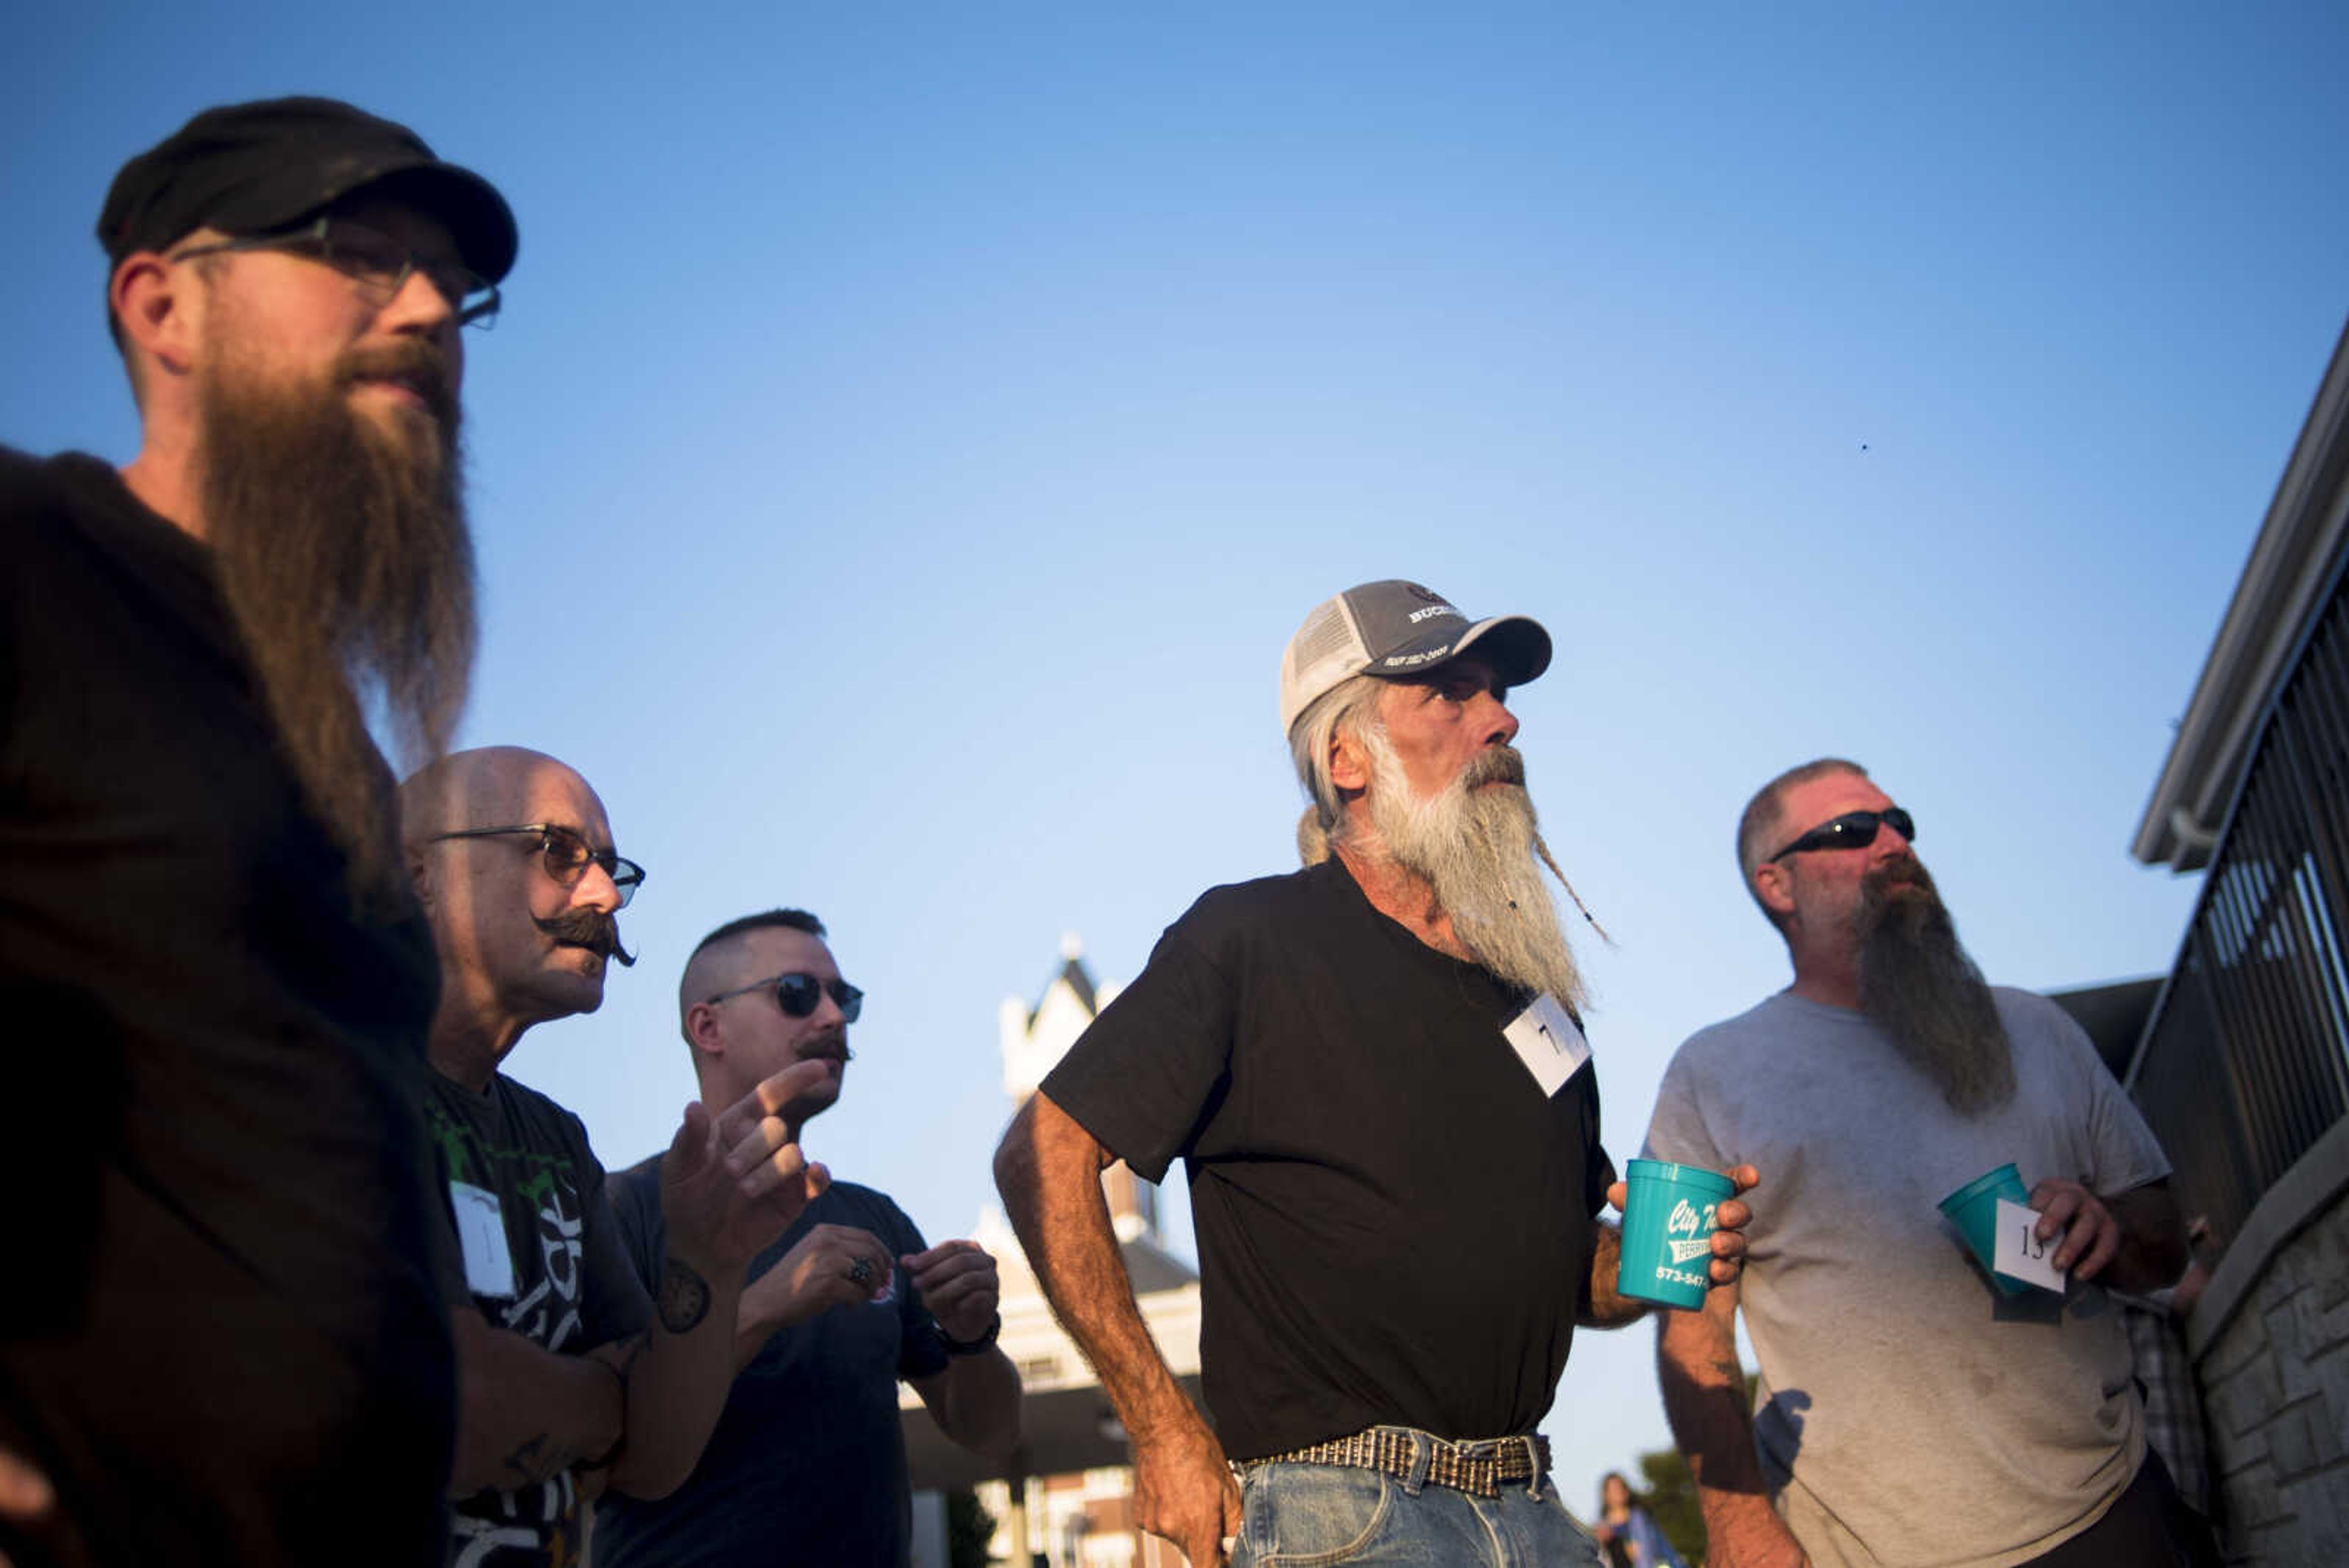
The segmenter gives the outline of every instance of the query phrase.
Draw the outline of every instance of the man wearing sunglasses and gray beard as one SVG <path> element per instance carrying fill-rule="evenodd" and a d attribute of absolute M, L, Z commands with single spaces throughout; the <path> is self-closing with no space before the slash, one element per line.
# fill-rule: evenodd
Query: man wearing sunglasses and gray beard
<path fill-rule="evenodd" d="M 657 1498 L 679 1485 L 698 1459 L 730 1383 L 734 1314 L 750 1260 L 790 1226 L 827 1179 L 798 1149 L 797 1124 L 777 1114 L 823 1081 L 822 1063 L 781 1063 L 727 1099 L 688 1106 L 667 1154 L 647 1166 L 667 1239 L 639 1283 L 605 1199 L 605 1176 L 576 1116 L 497 1070 L 532 1026 L 600 1007 L 607 961 L 634 961 L 620 944 L 616 918 L 644 879 L 642 868 L 615 853 L 604 805 L 575 770 L 535 752 L 500 746 L 458 753 L 410 778 L 401 790 L 401 826 L 409 871 L 431 924 L 444 981 L 428 1045 L 431 1069 L 425 1109 L 450 1230 L 442 1282 L 457 1345 L 460 1395 L 450 1556 L 453 1568 L 568 1568 L 581 1559 L 587 1501 L 598 1488 Z"/>
<path fill-rule="evenodd" d="M 903 1568 L 910 1560 L 910 1493 L 897 1399 L 898 1379 L 909 1381 L 948 1438 L 990 1457 L 1007 1453 L 1019 1438 L 1019 1375 L 995 1343 L 1000 1325 L 997 1263 L 967 1239 L 927 1246 L 916 1225 L 884 1192 L 836 1180 L 753 1262 L 734 1327 L 735 1385 L 698 1468 L 684 1486 L 660 1502 L 608 1494 L 595 1513 L 596 1568 Z M 838 1100 L 851 1057 L 847 1030 L 860 1016 L 864 994 L 843 980 L 816 916 L 789 908 L 744 917 L 716 929 L 695 948 L 679 982 L 679 1018 L 706 1106 L 721 1106 L 778 1071 L 822 1070 L 781 1112 L 791 1135 Z M 613 1177 L 612 1203 L 639 1270 L 648 1280 L 663 1253 L 664 1228 L 655 1161 Z"/>
<path fill-rule="evenodd" d="M 2077 1281 L 2142 1292 L 2173 1282 L 2188 1257 L 2163 1153 L 2076 1023 L 2044 997 L 1985 984 L 1911 846 L 1918 826 L 1853 763 L 1824 758 L 1782 774 L 1753 798 L 1737 830 L 1737 857 L 1747 889 L 1786 945 L 1795 977 L 1788 990 L 1684 1043 L 1661 1085 L 1644 1153 L 1715 1170 L 1749 1161 L 1776 1174 L 1754 1197 L 1745 1275 L 1698 1311 L 1668 1313 L 1660 1327 L 1660 1371 L 1672 1429 L 1698 1480 L 1713 1564 L 2121 1568 L 2218 1562 L 2206 1527 L 2181 1504 L 2145 1437 L 2129 1345 L 2117 1314 Z M 1939 1200 L 2010 1162 L 2018 1168 L 2051 1261 L 2076 1282 L 2067 1300 L 2048 1292 L 2000 1293 L 1941 1222 Z M 1749 1417 L 1733 1331 L 1740 1305 L 1760 1364 L 1759 1404 Z"/>

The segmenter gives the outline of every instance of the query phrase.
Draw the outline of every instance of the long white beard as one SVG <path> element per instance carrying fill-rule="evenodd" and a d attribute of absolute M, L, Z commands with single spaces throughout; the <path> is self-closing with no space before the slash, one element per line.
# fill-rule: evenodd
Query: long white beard
<path fill-rule="evenodd" d="M 1482 965 L 1506 981 L 1551 996 L 1579 1012 L 1585 1001 L 1582 981 L 1536 857 L 1539 837 L 1536 813 L 1523 784 L 1523 759 L 1509 746 L 1488 748 L 1435 796 L 1416 796 L 1386 735 L 1373 729 L 1364 736 L 1374 771 L 1368 803 L 1371 826 L 1394 863 L 1425 879 L 1460 940 Z"/>

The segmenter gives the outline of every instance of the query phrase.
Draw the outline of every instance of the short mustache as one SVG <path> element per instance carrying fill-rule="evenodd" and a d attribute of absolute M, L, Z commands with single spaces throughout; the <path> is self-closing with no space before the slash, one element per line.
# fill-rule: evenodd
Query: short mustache
<path fill-rule="evenodd" d="M 814 1054 L 819 1047 L 834 1047 L 840 1059 L 844 1064 L 854 1060 L 854 1054 L 848 1044 L 844 1030 L 829 1030 L 812 1038 L 798 1053 L 803 1059 Z"/>
<path fill-rule="evenodd" d="M 1863 890 L 1880 897 L 1887 889 L 1896 885 L 1905 884 L 1914 886 L 1937 898 L 1938 889 L 1930 874 L 1913 853 L 1904 853 L 1864 873 L 1862 880 Z"/>
<path fill-rule="evenodd" d="M 637 960 L 620 944 L 614 916 L 591 909 L 570 909 L 552 919 L 533 919 L 539 929 L 560 944 L 585 949 L 607 959 L 616 959 L 625 967 L 633 967 Z"/>
<path fill-rule="evenodd" d="M 1513 747 L 1505 743 L 1488 747 L 1477 753 L 1462 772 L 1459 781 L 1462 789 L 1473 789 L 1486 784 L 1499 783 L 1524 787 L 1526 779 L 1522 754 Z"/>
<path fill-rule="evenodd" d="M 415 338 L 373 348 L 355 349 L 345 355 L 338 368 L 338 379 L 347 386 L 364 380 L 398 378 L 411 382 L 425 400 L 435 420 L 445 429 L 454 428 L 458 416 L 457 396 L 447 353 L 429 340 Z"/>

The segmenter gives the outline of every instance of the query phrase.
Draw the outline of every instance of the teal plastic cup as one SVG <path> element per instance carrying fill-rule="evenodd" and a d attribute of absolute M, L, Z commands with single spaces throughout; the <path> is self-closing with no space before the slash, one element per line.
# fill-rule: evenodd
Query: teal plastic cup
<path fill-rule="evenodd" d="M 1705 1168 L 1634 1158 L 1626 1167 L 1627 1199 L 1618 1289 L 1621 1294 L 1682 1309 L 1702 1308 L 1710 1281 L 1711 1243 L 1718 1205 L 1735 1192 L 1730 1178 Z"/>
<path fill-rule="evenodd" d="M 2029 1198 L 2016 1166 L 2010 1162 L 1973 1180 L 1940 1201 L 1938 1209 L 1956 1227 L 1993 1285 L 2005 1295 L 2023 1295 L 2033 1287 L 1997 1273 L 1992 1267 L 1998 1200 L 2002 1199 L 2021 1205 Z"/>

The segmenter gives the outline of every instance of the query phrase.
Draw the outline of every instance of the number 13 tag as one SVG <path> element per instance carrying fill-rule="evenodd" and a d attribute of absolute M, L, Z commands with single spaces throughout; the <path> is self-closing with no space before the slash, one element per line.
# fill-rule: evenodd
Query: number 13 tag
<path fill-rule="evenodd" d="M 2062 1243 L 2063 1232 L 2043 1243 L 2034 1234 L 2040 1213 L 2025 1206 L 2000 1199 L 1997 1203 L 1997 1222 L 1992 1266 L 1997 1273 L 2061 1293 L 2066 1289 L 2066 1273 L 2054 1268 L 2052 1259 Z"/>

